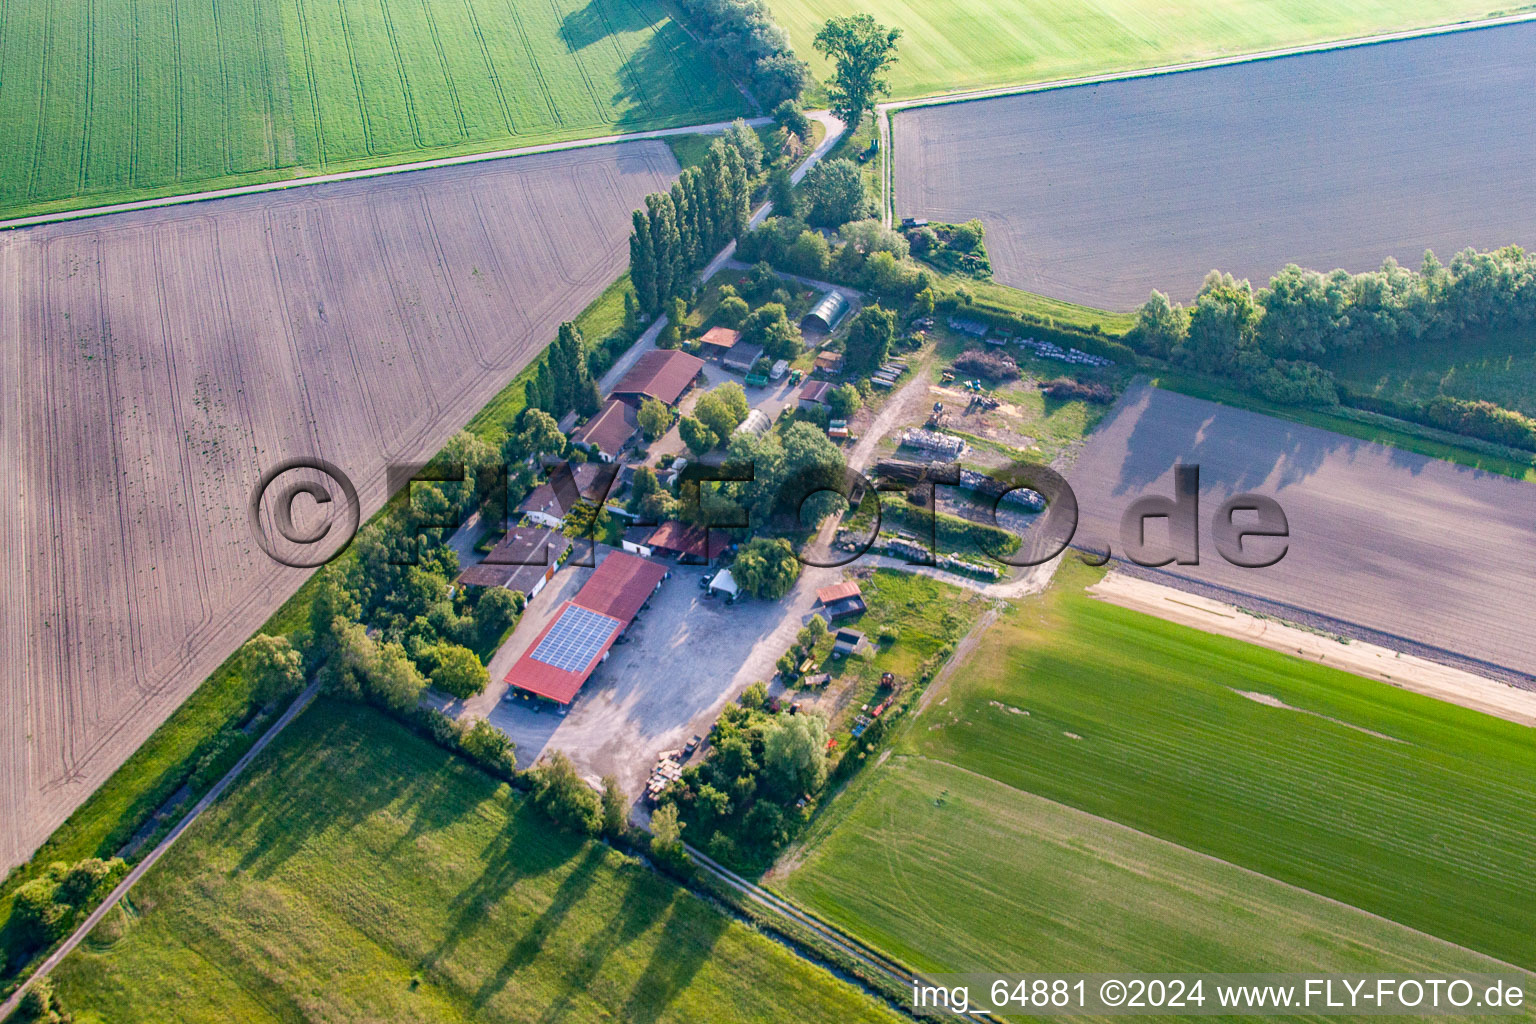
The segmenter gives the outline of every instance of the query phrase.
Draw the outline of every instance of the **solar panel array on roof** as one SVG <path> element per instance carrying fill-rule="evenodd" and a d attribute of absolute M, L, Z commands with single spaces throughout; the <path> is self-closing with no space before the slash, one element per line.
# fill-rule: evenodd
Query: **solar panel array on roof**
<path fill-rule="evenodd" d="M 529 656 L 542 663 L 567 672 L 583 672 L 604 647 L 620 624 L 619 620 L 571 604 L 562 613 Z"/>

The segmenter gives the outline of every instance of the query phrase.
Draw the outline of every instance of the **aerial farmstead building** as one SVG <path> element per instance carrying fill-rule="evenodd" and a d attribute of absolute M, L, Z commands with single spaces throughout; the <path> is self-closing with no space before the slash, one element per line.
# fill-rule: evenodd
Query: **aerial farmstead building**
<path fill-rule="evenodd" d="M 576 431 L 571 438 L 573 443 L 596 455 L 604 462 L 612 462 L 634 441 L 640 431 L 636 408 L 620 400 L 610 399 L 601 410 Z"/>
<path fill-rule="evenodd" d="M 653 349 L 642 355 L 614 388 L 611 397 L 637 408 L 648 398 L 654 398 L 673 408 L 690 389 L 705 366 L 704 361 L 695 356 L 676 350 Z"/>
<path fill-rule="evenodd" d="M 559 566 L 559 559 L 572 544 L 565 536 L 552 530 L 535 526 L 512 528 L 482 561 L 465 569 L 457 579 L 457 584 L 469 586 L 497 586 L 521 593 L 529 601 L 540 592 Z"/>
<path fill-rule="evenodd" d="M 728 351 L 722 357 L 721 362 L 724 367 L 744 374 L 749 373 L 763 353 L 764 349 L 762 345 L 756 345 L 743 341 L 739 341 Z"/>
<path fill-rule="evenodd" d="M 806 410 L 813 410 L 823 407 L 830 407 L 830 396 L 833 388 L 830 383 L 822 381 L 807 381 L 800 391 L 797 399 L 799 407 Z"/>
<path fill-rule="evenodd" d="M 618 468 L 600 463 L 587 462 L 570 467 L 569 477 L 564 477 L 561 468 L 556 468 L 553 474 L 535 487 L 515 509 L 516 515 L 553 530 L 562 529 L 565 516 L 585 497 L 590 496 L 594 502 L 608 488 Z"/>
<path fill-rule="evenodd" d="M 716 326 L 705 332 L 700 338 L 701 346 L 701 353 L 707 358 L 712 356 L 717 358 L 722 357 L 738 344 L 741 338 L 741 331 L 721 326 Z"/>
<path fill-rule="evenodd" d="M 828 622 L 835 622 L 839 619 L 861 614 L 868 609 L 862 597 L 860 585 L 855 581 L 849 580 L 841 583 L 821 588 L 817 592 L 818 603 L 822 605 Z"/>
<path fill-rule="evenodd" d="M 612 552 L 605 558 L 575 597 L 565 603 L 504 677 L 514 690 L 562 705 L 569 705 L 596 667 L 608 656 L 609 650 L 667 576 L 665 567 L 624 552 Z"/>

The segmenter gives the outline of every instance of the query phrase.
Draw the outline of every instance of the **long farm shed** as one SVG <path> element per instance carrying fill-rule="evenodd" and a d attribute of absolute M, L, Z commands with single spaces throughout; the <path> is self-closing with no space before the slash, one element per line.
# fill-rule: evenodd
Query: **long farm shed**
<path fill-rule="evenodd" d="M 1289 262 L 1317 269 L 1372 270 L 1389 256 L 1416 268 L 1428 248 L 1445 260 L 1460 249 L 1536 244 L 1536 148 L 1529 143 L 1536 118 L 1536 22 L 1171 74 L 907 110 L 894 117 L 894 200 L 897 215 L 951 221 L 981 218 L 998 281 L 1060 299 L 1116 310 L 1131 310 L 1155 288 L 1187 302 L 1213 267 L 1262 283 Z"/>
<path fill-rule="evenodd" d="M 630 211 L 675 176 L 678 166 L 664 142 L 637 142 L 126 214 L 0 234 L 0 465 L 8 482 L 0 511 L 0 551 L 8 587 L 3 605 L 0 746 L 0 870 L 21 861 L 301 584 L 308 571 L 282 567 L 261 551 L 247 521 L 248 500 L 263 473 L 293 457 L 320 457 L 338 466 L 355 482 L 364 518 L 383 505 L 388 464 L 428 458 L 623 269 Z"/>

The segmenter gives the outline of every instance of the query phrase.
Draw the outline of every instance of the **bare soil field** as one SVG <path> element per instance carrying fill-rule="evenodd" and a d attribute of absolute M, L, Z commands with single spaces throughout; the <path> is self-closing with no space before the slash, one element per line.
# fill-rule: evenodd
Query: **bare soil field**
<path fill-rule="evenodd" d="M 20 861 L 301 584 L 308 570 L 283 568 L 261 553 L 247 522 L 247 502 L 261 474 L 289 457 L 321 457 L 339 466 L 355 483 L 365 518 L 383 504 L 388 463 L 427 458 L 551 340 L 558 322 L 584 308 L 623 268 L 630 211 L 678 171 L 665 142 L 640 142 L 478 164 L 102 218 L 0 234 L 0 460 L 8 485 L 0 512 L 5 580 L 0 697 L 7 712 L 0 727 L 0 871 Z"/>
<path fill-rule="evenodd" d="M 1154 287 L 1187 301 L 1213 266 L 1262 283 L 1289 261 L 1318 269 L 1373 270 L 1388 255 L 1415 267 L 1428 247 L 1445 259 L 1461 248 L 1536 243 L 1536 152 L 1527 142 L 1536 114 L 1536 24 L 1525 24 L 1182 73 L 909 110 L 895 117 L 894 197 L 897 214 L 955 222 L 981 217 L 997 281 L 1048 296 L 1112 310 L 1133 309 Z"/>
<path fill-rule="evenodd" d="M 1141 495 L 1173 496 L 1173 467 L 1178 463 L 1199 465 L 1199 565 L 1170 565 L 1156 571 L 1157 581 L 1398 650 L 1528 685 L 1536 669 L 1536 590 L 1530 586 L 1532 564 L 1536 564 L 1536 485 L 1145 386 L 1132 387 L 1092 437 L 1068 475 L 1079 502 L 1080 520 L 1074 544 L 1100 552 L 1107 544 L 1123 556 L 1120 525 L 1125 510 Z M 1211 523 L 1226 498 L 1242 493 L 1269 495 L 1282 506 L 1291 531 L 1285 556 L 1269 568 L 1238 568 L 1216 552 Z M 1153 519 L 1147 538 L 1163 550 L 1167 528 Z M 1271 538 L 1249 540 L 1262 553 L 1278 542 Z"/>

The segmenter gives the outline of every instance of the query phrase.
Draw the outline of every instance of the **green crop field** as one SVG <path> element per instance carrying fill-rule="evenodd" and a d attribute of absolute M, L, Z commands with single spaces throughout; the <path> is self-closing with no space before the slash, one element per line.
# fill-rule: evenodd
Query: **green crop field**
<path fill-rule="evenodd" d="M 944 763 L 920 757 L 895 757 L 880 769 L 880 779 L 852 794 L 818 833 L 810 859 L 790 877 L 786 888 L 798 901 L 920 969 L 1019 972 L 1146 970 L 1164 972 L 1331 970 L 1343 973 L 1417 973 L 1508 970 L 1498 962 L 1380 918 Z"/>
<path fill-rule="evenodd" d="M 1218 637 L 1096 601 L 1082 589 L 1094 574 L 1069 560 L 1047 594 L 1026 601 L 990 629 L 942 695 L 901 735 L 897 753 L 944 763 L 1003 785 L 972 792 L 998 796 L 997 821 L 975 814 L 984 845 L 996 843 L 985 830 L 1005 828 L 1031 793 L 1526 968 L 1536 967 L 1536 906 L 1529 898 L 1529 879 L 1536 864 L 1536 746 L 1531 729 L 1226 638 Z M 884 823 L 890 840 L 877 843 L 913 892 L 947 874 L 940 852 L 894 842 L 916 829 L 898 797 L 875 793 L 850 818 Z M 803 875 L 791 875 L 789 887 L 855 929 L 861 913 L 839 914 L 833 892 L 858 875 L 840 858 L 813 849 Z M 954 886 L 996 890 L 1017 867 L 1011 858 L 977 861 Z M 901 924 L 909 948 L 936 923 L 916 914 Z M 1087 920 L 1063 916 L 1057 928 L 1091 927 Z M 885 926 L 894 932 L 902 911 L 893 905 Z M 1076 844 L 1065 835 L 1058 840 L 1064 860 Z M 898 785 L 876 772 L 876 788 Z M 1079 890 L 1064 880 L 1061 899 Z"/>
<path fill-rule="evenodd" d="M 6 111 L 0 154 L 0 213 L 6 216 L 576 138 L 712 121 L 745 112 L 745 99 L 696 46 L 659 0 L 555 0 L 537 5 L 500 0 L 231 0 L 166 3 L 114 0 L 74 4 L 8 0 L 0 17 L 0 108 Z"/>
<path fill-rule="evenodd" d="M 1490 336 L 1453 342 L 1420 342 L 1396 346 L 1392 350 L 1356 353 L 1327 360 L 1327 366 L 1342 381 L 1358 392 L 1404 402 L 1420 402 L 1442 394 L 1466 400 L 1484 400 L 1536 417 L 1536 334 L 1528 330 L 1503 332 Z"/>
<path fill-rule="evenodd" d="M 1219 4 L 1190 0 L 1102 0 L 1088 5 L 1077 0 L 840 0 L 832 4 L 803 0 L 769 0 L 777 20 L 790 31 L 795 49 L 812 61 L 814 74 L 825 79 L 828 65 L 812 48 L 813 36 L 828 16 L 868 12 L 882 23 L 901 28 L 900 61 L 890 77 L 894 95 L 901 98 L 1142 68 L 1469 19 L 1512 7 L 1489 0 L 1369 0 L 1348 4 L 1303 0 L 1232 0 Z"/>
<path fill-rule="evenodd" d="M 81 1021 L 414 1021 L 725 1022 L 836 1021 L 896 1022 L 895 1015 L 622 854 L 560 833 L 507 788 L 365 707 L 323 701 L 296 721 L 241 781 L 135 889 L 129 909 L 113 913 L 54 975 L 66 1003 Z"/>

